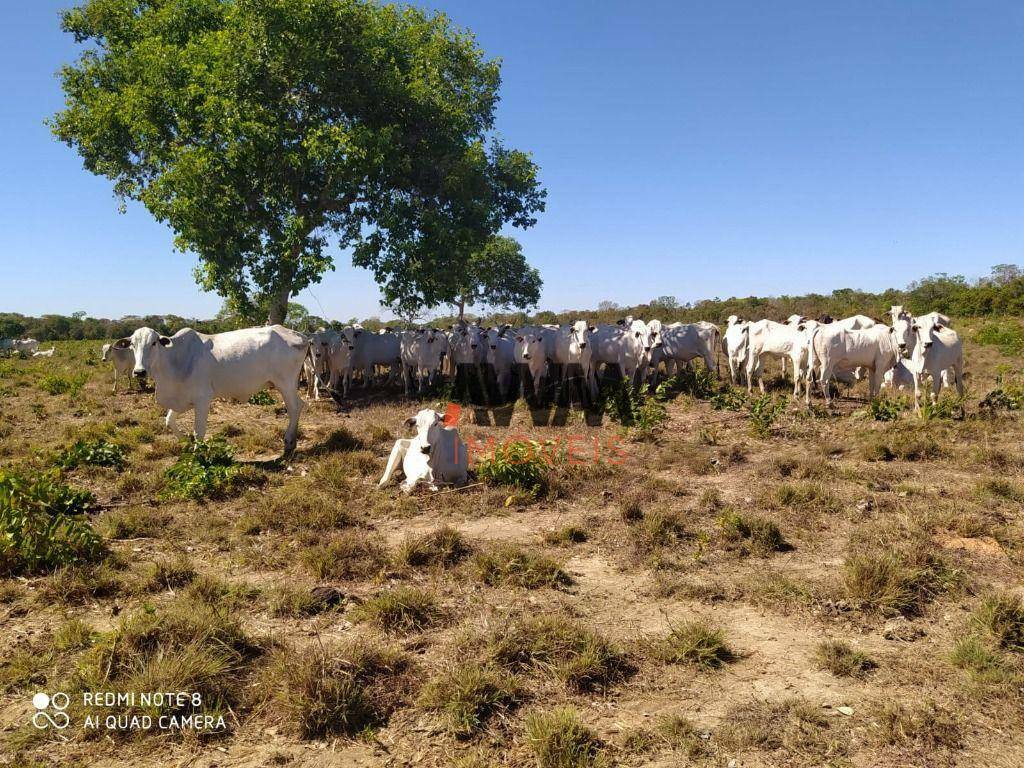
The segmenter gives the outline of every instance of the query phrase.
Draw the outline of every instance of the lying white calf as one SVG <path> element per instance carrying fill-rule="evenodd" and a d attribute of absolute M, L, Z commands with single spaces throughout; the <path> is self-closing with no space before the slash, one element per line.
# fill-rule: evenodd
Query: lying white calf
<path fill-rule="evenodd" d="M 36 351 L 32 353 L 32 357 L 52 357 L 56 347 L 52 347 L 48 350 L 44 350 Z"/>
<path fill-rule="evenodd" d="M 401 462 L 405 478 L 401 485 L 402 490 L 409 494 L 420 481 L 426 482 L 431 490 L 438 490 L 439 484 L 464 485 L 468 477 L 468 457 L 466 444 L 462 441 L 456 428 L 444 426 L 444 415 L 431 409 L 425 409 L 406 421 L 406 426 L 416 426 L 417 433 L 414 438 L 396 440 L 384 473 L 378 485 L 383 486 L 389 482 Z"/>

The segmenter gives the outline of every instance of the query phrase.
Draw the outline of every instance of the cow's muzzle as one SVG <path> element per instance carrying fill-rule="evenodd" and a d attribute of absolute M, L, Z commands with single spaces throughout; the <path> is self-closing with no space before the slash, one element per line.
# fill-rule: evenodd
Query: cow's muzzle
<path fill-rule="evenodd" d="M 904 343 L 899 343 L 898 346 L 901 352 L 905 352 L 906 350 L 907 345 Z"/>
<path fill-rule="evenodd" d="M 529 360 L 531 359 L 531 355 L 529 354 L 523 354 L 523 359 L 525 360 Z"/>
<path fill-rule="evenodd" d="M 147 374 L 147 370 L 138 368 L 133 371 L 133 375 L 138 379 L 142 379 L 146 378 Z"/>
<path fill-rule="evenodd" d="M 424 446 L 421 446 L 420 451 L 421 449 L 421 453 L 425 454 L 429 454 L 432 448 L 428 445 Z"/>
<path fill-rule="evenodd" d="M 587 343 L 585 342 L 581 342 L 579 345 L 581 350 L 586 348 L 587 347 Z"/>

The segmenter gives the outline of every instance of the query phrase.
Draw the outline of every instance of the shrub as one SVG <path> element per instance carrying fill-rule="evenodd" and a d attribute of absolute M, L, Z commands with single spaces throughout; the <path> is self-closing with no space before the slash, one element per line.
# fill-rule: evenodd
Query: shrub
<path fill-rule="evenodd" d="M 662 425 L 667 418 L 667 410 L 658 397 L 650 396 L 647 385 L 636 386 L 626 379 L 604 386 L 600 395 L 603 411 L 609 415 L 612 419 L 630 430 L 635 439 L 645 439 L 651 437 Z M 661 389 L 662 398 L 666 395 L 668 389 Z"/>
<path fill-rule="evenodd" d="M 711 398 L 717 388 L 717 378 L 714 370 L 703 366 L 681 366 L 675 375 L 657 386 L 655 392 L 655 397 L 660 400 L 664 400 L 673 392 L 682 392 L 695 398 L 705 400 Z"/>
<path fill-rule="evenodd" d="M 867 656 L 863 653 L 855 650 L 847 643 L 840 641 L 830 640 L 819 643 L 815 650 L 815 658 L 819 669 L 826 670 L 839 677 L 863 677 L 866 673 L 875 668 L 876 664 Z"/>
<path fill-rule="evenodd" d="M 103 466 L 112 467 L 120 471 L 125 467 L 125 451 L 121 446 L 110 443 L 102 438 L 90 441 L 79 440 L 59 454 L 54 463 L 59 467 L 66 470 L 73 469 L 83 464 L 95 466 Z"/>
<path fill-rule="evenodd" d="M 406 538 L 399 548 L 396 558 L 399 562 L 412 567 L 422 567 L 429 566 L 450 567 L 459 563 L 471 553 L 471 547 L 459 531 L 448 526 L 443 526 L 433 532 L 414 538 Z"/>
<path fill-rule="evenodd" d="M 710 401 L 714 410 L 741 411 L 747 403 L 747 396 L 745 392 L 741 390 L 730 388 L 712 396 Z"/>
<path fill-rule="evenodd" d="M 521 701 L 522 691 L 514 676 L 507 671 L 473 662 L 467 663 L 460 662 L 449 666 L 426 684 L 419 699 L 420 705 L 429 710 L 442 713 L 449 729 L 457 736 L 465 738 L 480 730 L 495 713 L 513 708 Z"/>
<path fill-rule="evenodd" d="M 322 738 L 332 736 L 353 736 L 367 729 L 383 725 L 394 711 L 405 701 L 411 691 L 413 667 L 410 658 L 400 651 L 362 642 L 357 642 L 332 650 L 319 647 L 301 651 L 281 651 L 268 670 L 264 683 L 274 710 L 283 714 L 288 726 L 304 739 Z"/>
<path fill-rule="evenodd" d="M 79 393 L 88 379 L 87 374 L 83 373 L 79 373 L 72 376 L 67 376 L 56 374 L 50 374 L 46 375 L 40 379 L 39 384 L 40 389 L 48 394 L 52 395 L 69 394 L 73 397 Z"/>
<path fill-rule="evenodd" d="M 98 560 L 104 553 L 102 542 L 87 520 L 86 513 L 93 509 L 95 500 L 90 492 L 74 489 L 62 483 L 57 473 L 22 474 L 0 470 L 0 574 L 41 573 L 61 566 Z"/>
<path fill-rule="evenodd" d="M 633 673 L 634 667 L 628 656 L 609 641 L 578 622 L 557 613 L 526 618 L 495 631 L 488 644 L 488 655 L 492 662 L 513 671 L 534 668 L 549 670 L 573 691 L 582 692 L 605 689 Z"/>
<path fill-rule="evenodd" d="M 557 562 L 543 555 L 531 552 L 513 544 L 500 544 L 487 551 L 476 554 L 472 562 L 478 579 L 491 586 L 516 586 L 532 589 L 557 586 L 571 583 L 571 579 L 561 568 Z"/>
<path fill-rule="evenodd" d="M 530 714 L 526 719 L 526 731 L 527 743 L 534 754 L 540 768 L 585 768 L 596 764 L 601 750 L 601 743 L 594 732 L 581 723 L 575 710 L 567 707 L 547 712 Z"/>
<path fill-rule="evenodd" d="M 924 420 L 947 419 L 961 420 L 965 418 L 965 397 L 948 393 L 942 394 L 934 403 L 927 399 L 922 402 L 920 414 Z"/>
<path fill-rule="evenodd" d="M 726 644 L 722 630 L 715 628 L 700 620 L 670 624 L 668 635 L 655 643 L 653 649 L 655 657 L 666 663 L 681 664 L 689 664 L 705 670 L 716 669 L 733 660 L 736 656 Z"/>
<path fill-rule="evenodd" d="M 785 410 L 787 406 L 786 398 L 777 399 L 774 395 L 767 393 L 754 398 L 749 404 L 749 410 L 751 430 L 756 437 L 767 438 L 771 436 L 772 427 L 777 419 Z"/>
<path fill-rule="evenodd" d="M 475 465 L 476 474 L 481 480 L 490 485 L 515 487 L 532 494 L 540 494 L 546 486 L 546 475 L 548 464 L 542 447 L 535 441 L 510 441 L 496 447 L 491 455 L 479 458 Z"/>
<path fill-rule="evenodd" d="M 423 630 L 438 622 L 443 615 L 433 595 L 415 587 L 400 586 L 380 593 L 359 605 L 352 613 L 353 620 L 357 622 L 368 622 L 387 632 L 405 633 Z"/>
<path fill-rule="evenodd" d="M 727 510 L 718 520 L 724 538 L 729 545 L 738 549 L 744 554 L 750 553 L 766 557 L 773 552 L 787 550 L 789 546 L 775 523 L 762 517 L 741 515 L 733 510 Z"/>
<path fill-rule="evenodd" d="M 272 406 L 276 402 L 272 394 L 267 390 L 261 390 L 249 397 L 248 402 L 249 404 L 261 406 Z"/>
<path fill-rule="evenodd" d="M 895 421 L 899 419 L 906 406 L 905 400 L 901 398 L 878 396 L 869 403 L 868 412 L 875 421 Z"/>
<path fill-rule="evenodd" d="M 234 462 L 232 448 L 221 438 L 212 438 L 205 441 L 192 440 L 188 443 L 175 463 L 165 471 L 165 486 L 161 494 L 165 498 L 193 499 L 198 500 L 209 497 L 224 496 L 231 489 L 239 468 Z"/>
<path fill-rule="evenodd" d="M 1017 324 L 1010 322 L 1001 323 L 997 322 L 988 322 L 975 333 L 975 341 L 983 345 L 996 346 L 1005 356 L 1020 356 L 1024 351 L 1024 330 Z"/>

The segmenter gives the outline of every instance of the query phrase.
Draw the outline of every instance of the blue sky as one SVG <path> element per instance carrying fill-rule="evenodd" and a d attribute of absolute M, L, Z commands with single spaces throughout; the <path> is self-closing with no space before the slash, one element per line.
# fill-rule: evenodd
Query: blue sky
<path fill-rule="evenodd" d="M 533 152 L 549 192 L 548 209 L 534 229 L 517 235 L 545 280 L 542 309 L 593 307 L 604 298 L 628 305 L 669 293 L 684 301 L 719 296 L 885 288 L 939 271 L 979 276 L 995 263 L 1024 261 L 1024 5 L 1018 2 L 670 2 L 439 0 L 433 5 L 475 32 L 485 51 L 504 60 L 498 129 L 507 144 Z M 172 251 L 170 232 L 136 204 L 120 215 L 108 181 L 87 174 L 74 152 L 52 139 L 42 120 L 63 105 L 55 71 L 77 53 L 72 41 L 58 30 L 57 11 L 71 2 L 0 0 L 8 27 L 0 57 L 0 310 L 29 313 L 86 311 L 95 317 L 154 312 L 208 317 L 221 305 L 218 296 L 200 293 L 192 278 L 193 257 Z M 372 278 L 339 252 L 335 271 L 297 299 L 334 319 L 381 314 Z"/>

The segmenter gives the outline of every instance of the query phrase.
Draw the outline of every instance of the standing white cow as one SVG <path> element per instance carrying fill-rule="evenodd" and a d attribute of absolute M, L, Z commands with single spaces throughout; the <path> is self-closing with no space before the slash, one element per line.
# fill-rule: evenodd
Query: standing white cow
<path fill-rule="evenodd" d="M 392 383 L 397 375 L 401 357 L 399 336 L 392 333 L 375 334 L 357 326 L 345 326 L 341 332 L 352 353 L 351 364 L 353 369 L 362 371 L 364 388 L 372 383 L 375 366 L 387 366 L 389 370 L 388 382 Z"/>
<path fill-rule="evenodd" d="M 827 404 L 831 404 L 831 390 L 829 383 L 838 370 L 864 368 L 870 372 L 869 387 L 869 397 L 874 398 L 879 391 L 885 373 L 897 363 L 900 358 L 895 333 L 887 326 L 878 324 L 866 329 L 851 330 L 831 327 L 835 324 L 819 325 L 810 333 L 810 340 L 806 347 L 809 353 L 806 369 L 807 373 L 806 400 L 809 406 L 814 372 L 816 364 L 820 369 L 819 380 Z"/>
<path fill-rule="evenodd" d="M 410 493 L 419 482 L 425 482 L 431 490 L 437 490 L 440 484 L 464 485 L 468 478 L 468 456 L 467 447 L 454 427 L 444 426 L 444 414 L 425 408 L 406 421 L 406 426 L 416 426 L 417 433 L 414 438 L 396 440 L 383 475 L 378 485 L 383 487 L 390 481 L 400 463 L 405 477 L 400 487 L 406 493 Z"/>
<path fill-rule="evenodd" d="M 279 325 L 272 325 L 207 335 L 186 327 L 171 337 L 160 336 L 155 330 L 145 327 L 114 343 L 114 349 L 132 349 L 134 360 L 134 375 L 139 378 L 149 375 L 153 378 L 157 403 L 168 409 L 166 425 L 173 428 L 177 414 L 195 408 L 195 438 L 204 439 L 212 399 L 221 398 L 244 401 L 270 384 L 280 392 L 287 408 L 289 423 L 284 435 L 285 453 L 295 450 L 302 401 L 298 393 L 299 374 L 308 351 L 308 340 L 299 333 Z"/>
<path fill-rule="evenodd" d="M 571 366 L 579 366 L 591 398 L 596 398 L 598 393 L 595 374 L 592 362 L 592 346 L 589 344 L 593 330 L 586 321 L 578 320 L 570 324 L 558 326 L 554 331 L 554 340 L 549 361 L 561 366 L 561 386 L 564 387 Z"/>
<path fill-rule="evenodd" d="M 118 377 L 125 377 L 128 381 L 128 389 L 131 390 L 134 378 L 132 372 L 135 366 L 134 354 L 130 348 L 119 348 L 112 344 L 105 344 L 102 348 L 102 360 L 112 362 L 114 371 L 113 382 L 113 393 L 117 392 Z"/>
<path fill-rule="evenodd" d="M 601 366 L 616 365 L 619 369 L 624 380 L 637 384 L 642 381 L 651 350 L 649 330 L 646 324 L 640 320 L 633 320 L 627 325 L 601 325 L 591 335 L 592 350 L 591 363 L 596 376 Z"/>
<path fill-rule="evenodd" d="M 399 337 L 400 345 L 400 355 L 405 395 L 410 393 L 412 375 L 417 377 L 417 391 L 422 392 L 425 384 L 430 384 L 436 374 L 441 368 L 448 350 L 448 339 L 444 333 L 433 328 L 422 328 L 402 332 Z"/>
<path fill-rule="evenodd" d="M 963 396 L 963 354 L 962 343 L 956 331 L 939 323 L 933 322 L 933 317 L 927 314 L 924 318 L 916 318 L 913 327 L 916 340 L 912 356 L 912 368 L 915 372 L 914 384 L 915 396 L 915 411 L 920 413 L 920 398 L 922 379 L 925 374 L 931 374 L 932 380 L 931 403 L 935 402 L 945 377 L 951 378 L 957 389 L 959 395 Z"/>
<path fill-rule="evenodd" d="M 540 326 L 528 326 L 517 330 L 515 337 L 514 360 L 517 365 L 526 367 L 533 386 L 534 397 L 540 398 L 542 381 L 548 371 L 549 359 L 553 356 L 554 342 L 554 331 Z M 526 376 L 520 375 L 520 393 L 525 396 L 525 386 Z"/>
<path fill-rule="evenodd" d="M 786 358 L 791 361 L 794 373 L 794 397 L 799 396 L 802 376 L 808 361 L 808 334 L 802 325 L 792 326 L 765 319 L 749 324 L 746 369 L 747 386 L 748 392 L 752 392 L 753 384 L 756 378 L 761 392 L 766 392 L 762 374 L 765 360 L 769 358 L 782 358 L 784 371 Z"/>
<path fill-rule="evenodd" d="M 22 352 L 30 355 L 35 353 L 38 349 L 40 341 L 31 338 L 13 340 L 11 348 L 12 349 L 17 352 Z"/>
<path fill-rule="evenodd" d="M 513 368 L 516 363 L 515 354 L 516 342 L 508 336 L 508 332 L 504 329 L 491 328 L 486 331 L 485 339 L 486 349 L 486 362 L 493 367 L 497 384 L 502 401 L 507 401 L 511 387 Z"/>
<path fill-rule="evenodd" d="M 486 396 L 486 381 L 484 373 L 484 366 L 487 361 L 487 343 L 484 331 L 476 324 L 458 323 L 452 326 L 450 341 L 451 371 L 453 375 L 457 376 L 460 369 L 464 371 L 469 370 L 474 371 L 482 393 Z"/>
<path fill-rule="evenodd" d="M 720 345 L 720 332 L 717 325 L 704 321 L 689 324 L 675 323 L 663 328 L 662 335 L 663 342 L 661 358 L 665 363 L 666 375 L 670 377 L 676 373 L 680 366 L 685 365 L 698 358 L 702 359 L 709 372 L 717 370 L 714 358 L 715 353 Z"/>
<path fill-rule="evenodd" d="M 333 387 L 335 382 L 331 367 L 331 356 L 330 351 L 332 346 L 339 343 L 341 335 L 335 330 L 321 327 L 312 334 L 310 341 L 309 354 L 304 365 L 307 377 L 307 396 L 316 400 L 320 400 L 320 388 L 326 383 L 333 393 Z"/>
<path fill-rule="evenodd" d="M 750 323 L 742 320 L 735 315 L 729 315 L 726 330 L 723 336 L 723 350 L 727 359 L 732 383 L 738 383 L 745 370 L 749 340 L 749 331 Z"/>

